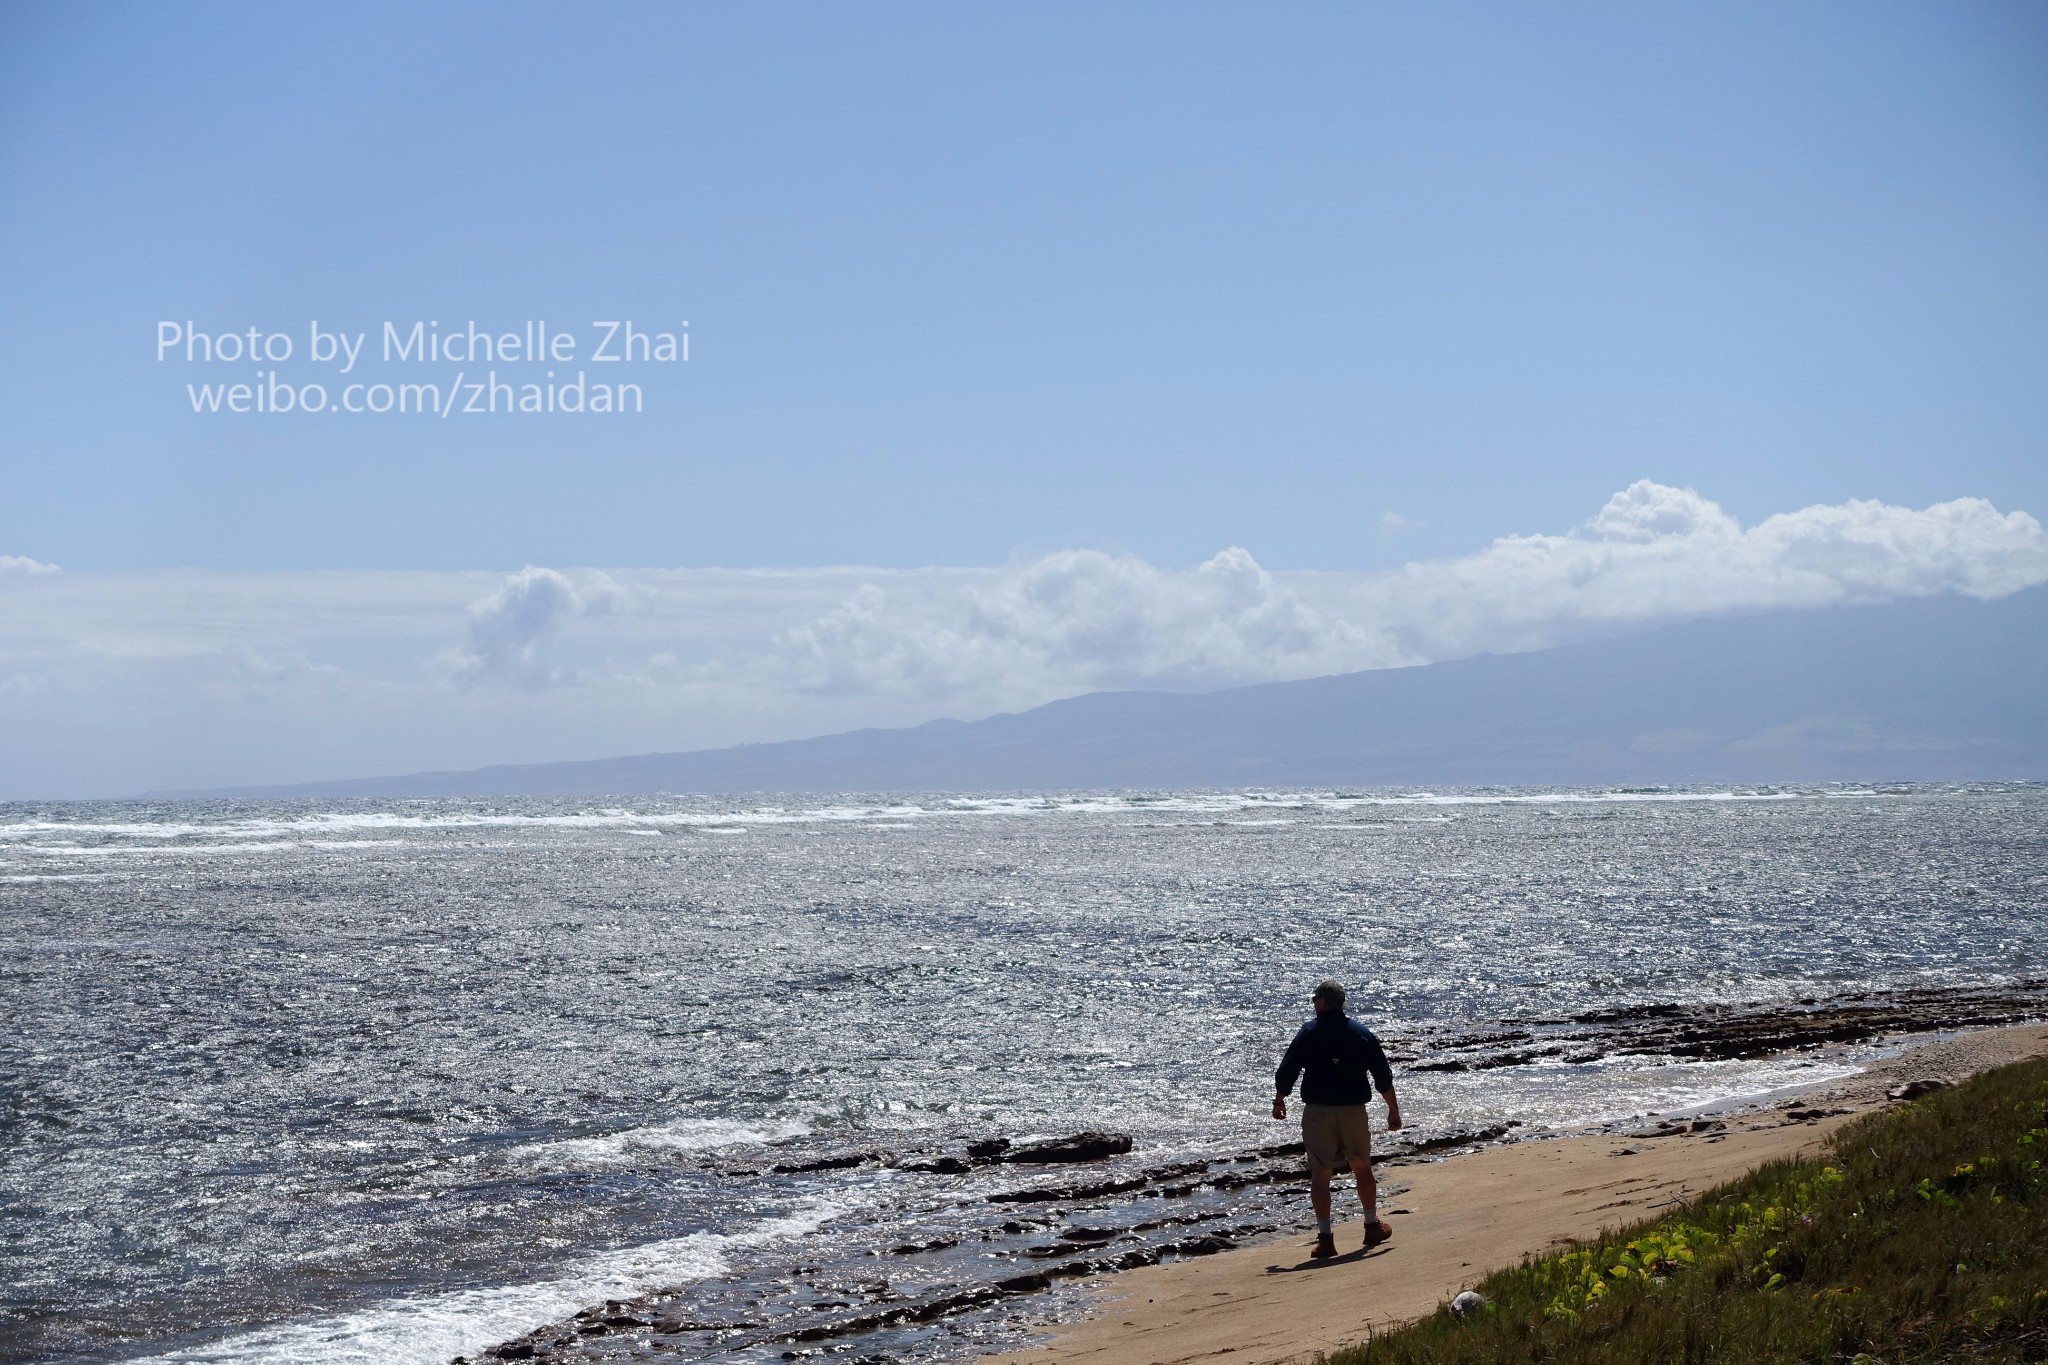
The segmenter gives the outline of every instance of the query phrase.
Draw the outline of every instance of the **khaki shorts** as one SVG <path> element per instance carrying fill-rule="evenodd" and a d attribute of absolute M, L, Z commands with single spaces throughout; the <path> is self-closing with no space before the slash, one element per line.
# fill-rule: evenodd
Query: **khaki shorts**
<path fill-rule="evenodd" d="M 1302 1110 L 1301 1126 L 1308 1164 L 1312 1171 L 1332 1172 L 1347 1168 L 1350 1162 L 1370 1162 L 1371 1130 L 1366 1105 L 1344 1106 L 1305 1104 Z"/>

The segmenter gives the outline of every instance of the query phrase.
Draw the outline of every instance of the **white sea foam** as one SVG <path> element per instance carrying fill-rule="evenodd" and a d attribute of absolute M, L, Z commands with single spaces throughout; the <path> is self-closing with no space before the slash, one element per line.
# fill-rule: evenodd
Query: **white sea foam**
<path fill-rule="evenodd" d="M 1638 1087 L 1624 1097 L 1622 1107 L 1590 1111 L 1587 1123 L 1622 1121 L 1641 1110 L 1664 1114 L 1739 1107 L 1769 1094 L 1819 1086 L 1860 1073 L 1862 1066 L 1840 1058 L 1818 1061 L 1775 1057 L 1753 1061 L 1692 1062 L 1667 1063 L 1645 1072 L 1621 1072 L 1619 1078 Z"/>
<path fill-rule="evenodd" d="M 163 844 L 134 844 L 91 846 L 71 844 L 47 844 L 30 846 L 26 851 L 43 856 L 91 858 L 148 855 L 212 855 L 232 853 L 271 852 L 305 848 L 327 850 L 385 846 L 388 840 L 273 840 L 258 842 Z"/>
<path fill-rule="evenodd" d="M 579 1260 L 549 1280 L 385 1301 L 363 1309 L 310 1322 L 259 1329 L 214 1343 L 150 1357 L 136 1365 L 404 1365 L 442 1365 L 455 1355 L 470 1355 L 605 1299 L 635 1297 L 714 1276 L 726 1270 L 728 1249 L 760 1245 L 811 1232 L 839 1211 L 836 1205 L 814 1200 L 798 1212 L 729 1234 L 702 1233 L 601 1253 Z"/>
<path fill-rule="evenodd" d="M 330 811 L 289 818 L 225 819 L 217 823 L 151 822 L 24 821 L 0 824 L 0 839 L 23 841 L 51 836 L 92 837 L 115 839 L 226 838 L 283 840 L 317 838 L 332 834 L 376 831 L 396 834 L 486 828 L 615 829 L 633 832 L 659 832 L 665 829 L 699 829 L 714 833 L 748 825 L 843 821 L 866 822 L 958 813 L 920 807 L 861 805 L 793 811 L 775 807 L 736 811 L 634 811 L 618 809 L 540 814 L 456 810 L 417 815 L 392 811 Z M 210 845 L 181 845 L 188 849 Z"/>
<path fill-rule="evenodd" d="M 52 873 L 50 874 L 14 874 L 0 875 L 0 883 L 33 883 L 105 880 L 113 878 L 116 874 L 104 873 Z"/>
<path fill-rule="evenodd" d="M 762 1144 L 809 1133 L 809 1126 L 793 1119 L 766 1124 L 749 1124 L 730 1119 L 692 1118 L 600 1135 L 535 1143 L 511 1149 L 504 1155 L 507 1161 L 540 1172 L 591 1170 L 642 1165 L 666 1156 Z"/>
<path fill-rule="evenodd" d="M 1770 1094 L 1819 1086 L 1857 1073 L 1870 1054 L 1865 1048 L 1815 1057 L 1677 1061 L 1636 1055 L 1610 1056 L 1590 1065 L 1547 1061 L 1517 1068 L 1414 1078 L 1418 1101 L 1456 1119 L 1450 1126 L 1481 1125 L 1499 1115 L 1524 1120 L 1532 1131 L 1567 1133 L 1620 1123 L 1649 1114 L 1677 1114 L 1739 1107 Z"/>
<path fill-rule="evenodd" d="M 270 841 L 313 840 L 335 847 L 334 835 L 375 832 L 392 835 L 484 828 L 585 829 L 641 833 L 670 831 L 729 832 L 756 825 L 850 822 L 873 824 L 966 816 L 1042 816 L 1146 812 L 1225 814 L 1259 810 L 1321 812 L 1368 807 L 1443 807 L 1503 805 L 1764 802 L 1883 797 L 1895 794 L 1863 787 L 1753 790 L 1416 792 L 1396 793 L 1239 791 L 1162 794 L 1084 794 L 1045 796 L 932 798 L 928 801 L 852 802 L 798 808 L 770 805 L 739 809 L 629 809 L 614 807 L 535 813 L 512 811 L 430 809 L 434 803 L 404 803 L 415 809 L 315 811 L 289 817 L 226 818 L 209 824 L 190 821 L 0 821 L 0 841 L 37 841 L 47 838 L 258 840 Z M 187 852 L 219 844 L 158 845 Z"/>

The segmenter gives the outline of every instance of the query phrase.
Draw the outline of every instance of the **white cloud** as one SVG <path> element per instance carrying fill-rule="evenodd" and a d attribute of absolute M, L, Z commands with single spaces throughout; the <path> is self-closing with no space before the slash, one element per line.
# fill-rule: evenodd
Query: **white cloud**
<path fill-rule="evenodd" d="M 1983 499 L 1965 498 L 1916 510 L 1861 499 L 1776 515 L 1746 530 L 1722 508 L 1694 491 L 1642 481 L 1617 494 L 1583 527 L 1567 534 L 1506 536 L 1471 557 L 1409 565 L 1399 573 L 1359 585 L 1356 609 L 1385 624 L 1412 654 L 1431 658 L 1538 647 L 1590 630 L 1726 613 L 1894 600 L 1952 592 L 1987 599 L 2048 580 L 2048 537 L 2037 520 L 2023 512 L 2003 514 Z"/>
<path fill-rule="evenodd" d="M 1230 548 L 1194 570 L 1178 572 L 1091 551 L 1068 551 L 1010 567 L 954 596 L 900 598 L 868 584 L 816 621 L 783 635 L 784 658 L 809 688 L 865 690 L 940 698 L 966 690 L 991 698 L 1037 697 L 1105 687 L 1226 685 L 1533 648 L 1618 628 L 1723 613 L 1889 600 L 1948 592 L 1992 598 L 2048 579 L 2048 538 L 2033 517 L 1967 498 L 1917 511 L 1863 500 L 1781 514 L 1748 529 L 1696 491 L 1642 481 L 1617 494 L 1584 526 L 1566 534 L 1508 536 L 1475 554 L 1377 574 L 1270 574 L 1242 549 Z"/>
<path fill-rule="evenodd" d="M 1642 479 L 1612 497 L 1585 528 L 1596 540 L 1644 545 L 1663 539 L 1703 538 L 1726 542 L 1740 535 L 1740 526 L 1719 507 L 1690 488 L 1680 489 Z"/>
<path fill-rule="evenodd" d="M 1135 558 L 1084 550 L 1059 552 L 994 573 L 953 595 L 898 601 L 874 585 L 864 585 L 824 617 L 781 636 L 782 660 L 798 667 L 805 687 L 905 692 L 936 698 L 967 689 L 1012 699 L 1101 687 L 1221 684 L 1251 676 L 1314 674 L 1359 658 L 1393 658 L 1392 651 L 1366 629 L 1328 616 L 1303 602 L 1235 546 L 1188 572 L 1167 571 Z"/>
<path fill-rule="evenodd" d="M 496 679 L 531 688 L 562 681 L 569 675 L 550 661 L 546 647 L 576 618 L 603 615 L 623 601 L 626 595 L 606 573 L 582 570 L 579 583 L 555 569 L 529 566 L 507 577 L 497 591 L 470 605 L 466 647 L 444 653 L 437 661 L 446 675 L 463 684 Z"/>
<path fill-rule="evenodd" d="M 0 574 L 48 575 L 59 573 L 59 567 L 54 564 L 43 563 L 26 556 L 0 555 Z"/>

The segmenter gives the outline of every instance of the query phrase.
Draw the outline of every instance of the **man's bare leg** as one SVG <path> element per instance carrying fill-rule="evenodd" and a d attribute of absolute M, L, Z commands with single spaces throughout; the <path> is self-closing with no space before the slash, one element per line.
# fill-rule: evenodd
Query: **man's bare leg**
<path fill-rule="evenodd" d="M 1370 1160 L 1350 1163 L 1355 1179 L 1364 1219 L 1364 1245 L 1368 1250 L 1391 1237 L 1391 1227 L 1380 1218 L 1377 1209 L 1377 1187 Z"/>
<path fill-rule="evenodd" d="M 1312 1255 L 1318 1259 L 1336 1255 L 1332 1227 L 1332 1196 L 1331 1179 L 1333 1172 L 1311 1167 L 1311 1201 L 1318 1228 L 1318 1243 Z"/>
<path fill-rule="evenodd" d="M 1350 1167 L 1355 1179 L 1358 1196 L 1367 1221 L 1371 1221 L 1376 1218 L 1376 1179 L 1369 1161 L 1351 1161 Z"/>
<path fill-rule="evenodd" d="M 1311 1168 L 1311 1199 L 1313 1211 L 1320 1227 L 1332 1218 L 1332 1172 Z"/>

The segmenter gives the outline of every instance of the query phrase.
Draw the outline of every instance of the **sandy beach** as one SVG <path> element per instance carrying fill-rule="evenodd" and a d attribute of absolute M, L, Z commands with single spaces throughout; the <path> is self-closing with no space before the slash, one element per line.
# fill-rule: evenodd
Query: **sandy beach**
<path fill-rule="evenodd" d="M 1031 1349 L 985 1359 L 998 1365 L 1164 1365 L 1217 1360 L 1246 1365 L 1308 1358 L 1425 1314 L 1495 1269 L 1570 1240 L 1639 1219 L 1773 1159 L 1818 1151 L 1832 1131 L 1862 1113 L 1893 1102 L 1888 1096 L 1913 1081 L 1953 1082 L 1992 1066 L 2048 1052 L 2048 1024 L 1979 1030 L 1917 1046 L 1851 1076 L 1742 1110 L 1721 1111 L 1675 1129 L 1528 1141 L 1380 1168 L 1381 1212 L 1395 1229 L 1393 1241 L 1364 1255 L 1355 1196 L 1345 1189 L 1337 1206 L 1353 1215 L 1338 1227 L 1339 1259 L 1319 1263 L 1306 1259 L 1314 1234 L 1304 1202 L 1300 1231 L 1219 1255 L 1137 1270 L 1108 1281 L 1096 1312 Z"/>

